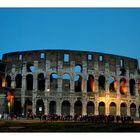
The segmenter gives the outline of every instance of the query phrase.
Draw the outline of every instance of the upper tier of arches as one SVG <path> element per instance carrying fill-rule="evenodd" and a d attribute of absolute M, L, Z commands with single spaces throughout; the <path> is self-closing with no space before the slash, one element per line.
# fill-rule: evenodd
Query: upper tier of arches
<path fill-rule="evenodd" d="M 75 74 L 75 76 L 71 76 L 69 73 L 65 73 L 61 75 L 59 75 L 56 73 L 52 73 L 50 74 L 48 80 L 46 77 L 45 73 L 39 73 L 35 78 L 35 76 L 31 74 L 27 74 L 25 79 L 26 87 L 27 88 L 23 90 L 33 90 L 35 86 L 35 88 L 40 91 L 45 91 L 46 88 L 48 92 L 49 91 L 57 91 L 59 87 L 61 87 L 63 92 L 70 92 L 73 85 L 73 92 L 90 92 L 95 93 L 97 87 L 98 91 L 107 91 L 107 87 L 108 89 L 108 91 L 112 93 L 118 93 L 118 92 L 123 95 L 125 95 L 128 93 L 130 93 L 130 95 L 134 96 L 136 95 L 136 91 L 139 91 L 140 87 L 139 88 L 140 84 L 135 79 L 131 78 L 128 80 L 124 78 L 118 79 L 116 77 L 109 75 L 109 77 L 103 76 L 105 75 L 100 75 L 97 77 L 91 74 L 89 74 L 85 77 L 79 74 Z M 3 80 L 0 76 L 0 87 L 2 87 L 4 81 L 5 82 L 6 82 L 5 86 L 8 88 L 23 88 L 23 77 L 21 74 L 17 74 L 15 77 L 14 82 L 12 79 L 10 75 L 7 75 L 5 80 Z"/>

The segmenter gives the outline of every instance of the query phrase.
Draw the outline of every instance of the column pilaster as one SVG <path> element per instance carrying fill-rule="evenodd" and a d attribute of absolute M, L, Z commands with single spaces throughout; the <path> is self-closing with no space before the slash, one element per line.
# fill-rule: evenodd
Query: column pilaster
<path fill-rule="evenodd" d="M 130 116 L 130 105 L 128 105 L 127 110 L 127 115 Z"/>
<path fill-rule="evenodd" d="M 26 76 L 22 76 L 22 82 L 21 95 L 21 105 L 22 113 L 24 116 L 25 114 L 24 115 L 25 112 L 24 108 L 25 110 L 24 104 L 25 106 L 25 98 L 26 84 Z"/>
<path fill-rule="evenodd" d="M 83 79 L 83 85 L 84 83 L 83 92 L 86 93 L 87 93 L 87 79 L 86 74 Z"/>
<path fill-rule="evenodd" d="M 117 103 L 117 113 L 116 111 L 117 116 L 118 116 L 122 115 L 120 113 L 120 103 Z"/>
<path fill-rule="evenodd" d="M 56 105 L 57 103 L 56 109 L 56 113 L 57 115 L 61 115 L 61 104 L 60 100 L 57 100 Z"/>
<path fill-rule="evenodd" d="M 136 82 L 135 87 L 135 91 L 134 89 L 136 96 L 139 96 L 138 87 L 138 82 Z"/>
<path fill-rule="evenodd" d="M 36 72 L 34 75 L 33 88 L 34 91 L 37 91 L 38 87 L 38 76 Z"/>
<path fill-rule="evenodd" d="M 116 89 L 116 93 L 119 94 L 120 94 L 120 80 L 118 78 Z"/>
<path fill-rule="evenodd" d="M 48 101 L 46 100 L 44 101 L 45 111 L 45 115 L 48 115 L 49 114 L 48 105 Z"/>
<path fill-rule="evenodd" d="M 50 83 L 48 82 L 50 82 L 48 78 L 46 78 L 45 81 L 45 92 L 49 92 L 50 90 Z"/>
<path fill-rule="evenodd" d="M 58 92 L 62 92 L 62 79 L 63 78 L 59 77 L 57 83 L 58 81 L 57 85 L 58 83 Z"/>
<path fill-rule="evenodd" d="M 98 79 L 96 77 L 94 82 L 95 90 L 94 90 L 96 94 L 98 92 Z M 97 77 L 97 76 L 96 76 Z"/>
<path fill-rule="evenodd" d="M 109 111 L 110 113 L 109 108 L 109 104 L 106 104 L 105 111 L 105 115 L 109 115 Z"/>
<path fill-rule="evenodd" d="M 11 87 L 13 90 L 16 86 L 15 83 L 16 85 L 15 80 L 15 72 L 16 72 L 15 68 L 15 64 L 12 65 L 12 70 L 11 83 Z"/>
<path fill-rule="evenodd" d="M 95 102 L 95 115 L 99 115 L 98 104 L 98 102 Z"/>
<path fill-rule="evenodd" d="M 108 94 L 109 92 L 109 84 L 108 79 L 106 79 L 105 86 L 105 90 Z M 108 78 L 108 77 L 107 76 L 107 78 Z"/>
<path fill-rule="evenodd" d="M 25 109 L 24 104 L 25 106 L 25 92 L 23 91 L 21 91 L 21 105 L 22 115 L 25 115 L 24 112 L 25 114 L 25 110 L 23 109 Z"/>
<path fill-rule="evenodd" d="M 72 74 L 70 81 L 70 92 L 73 93 L 74 93 L 74 75 Z"/>
<path fill-rule="evenodd" d="M 109 63 L 105 63 L 105 80 L 106 78 L 105 85 L 105 90 L 108 94 L 109 92 L 109 78 L 108 80 L 109 76 Z"/>
<path fill-rule="evenodd" d="M 82 113 L 83 117 L 85 115 L 87 115 L 87 106 L 86 102 L 83 102 Z"/>
<path fill-rule="evenodd" d="M 34 94 L 34 93 L 33 91 L 32 100 L 32 113 L 35 114 L 36 114 L 36 98 Z"/>
<path fill-rule="evenodd" d="M 70 109 L 70 115 L 72 116 L 76 115 L 74 113 L 74 102 L 71 102 Z"/>

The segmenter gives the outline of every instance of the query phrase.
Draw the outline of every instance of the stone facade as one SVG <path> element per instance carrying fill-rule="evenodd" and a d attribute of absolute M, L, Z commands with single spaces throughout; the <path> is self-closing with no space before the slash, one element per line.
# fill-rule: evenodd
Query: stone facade
<path fill-rule="evenodd" d="M 80 51 L 62 50 L 37 50 L 35 51 L 31 51 L 15 52 L 4 54 L 1 63 L 6 63 L 5 73 L 0 75 L 1 80 L 0 85 L 1 89 L 0 90 L 1 93 L 0 98 L 1 102 L 0 106 L 3 108 L 5 102 L 7 98 L 7 92 L 11 92 L 13 99 L 11 103 L 11 111 L 14 113 L 19 114 L 21 113 L 27 115 L 28 113 L 39 114 L 45 114 L 70 115 L 74 116 L 75 114 L 82 115 L 98 115 L 102 114 L 107 115 L 126 115 L 134 117 L 139 117 L 140 99 L 139 92 L 140 94 L 140 77 L 138 65 L 138 61 L 136 59 L 120 56 L 108 54 L 93 52 Z M 2 86 L 3 80 L 7 81 L 6 82 L 6 86 Z M 3 109 L 1 109 L 0 111 L 6 111 Z"/>

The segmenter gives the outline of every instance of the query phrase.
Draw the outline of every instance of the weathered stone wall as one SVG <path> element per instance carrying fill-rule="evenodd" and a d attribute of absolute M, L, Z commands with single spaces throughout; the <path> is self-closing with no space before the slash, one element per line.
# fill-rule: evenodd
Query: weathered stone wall
<path fill-rule="evenodd" d="M 120 107 L 121 103 L 126 103 L 127 107 L 127 115 L 130 115 L 130 106 L 133 102 L 136 106 L 136 115 L 138 118 L 139 112 L 139 108 L 140 102 L 139 104 L 140 98 L 139 100 L 138 85 L 139 76 L 138 69 L 138 63 L 136 59 L 120 56 L 108 54 L 93 52 L 78 51 L 62 50 L 39 50 L 35 51 L 28 51 L 9 53 L 3 55 L 3 62 L 7 63 L 6 75 L 11 75 L 11 84 L 13 89 L 14 87 L 14 92 L 15 98 L 20 99 L 23 112 L 24 108 L 26 99 L 30 99 L 32 102 L 32 112 L 36 115 L 36 104 L 38 99 L 43 100 L 45 108 L 45 114 L 49 114 L 49 105 L 51 101 L 56 101 L 56 113 L 60 115 L 61 113 L 61 108 L 62 102 L 66 100 L 70 102 L 70 114 L 74 116 L 74 106 L 75 102 L 80 100 L 82 103 L 82 115 L 87 115 L 87 103 L 91 100 L 94 104 L 94 114 L 97 115 L 99 114 L 99 103 L 104 101 L 105 105 L 105 114 L 109 116 L 109 107 L 111 102 L 114 102 L 116 105 L 116 115 L 120 115 Z M 68 73 L 70 76 L 70 89 L 67 93 L 64 89 L 63 91 L 62 83 L 63 79 L 62 78 L 64 73 Z M 82 78 L 82 92 L 75 92 L 74 88 L 75 86 L 74 78 L 78 73 Z M 50 90 L 50 76 L 53 72 L 58 74 L 57 84 L 58 82 L 58 87 L 54 90 Z M 45 91 L 40 91 L 37 89 L 38 85 L 38 80 L 37 78 L 40 73 L 44 73 L 45 85 Z M 94 92 L 87 92 L 87 76 L 91 74 L 94 76 Z M 109 76 L 114 76 L 117 80 L 117 87 L 115 92 L 113 93 L 109 91 Z M 126 95 L 120 95 L 120 79 L 126 78 L 126 83 L 127 91 Z M 27 81 L 26 76 L 30 73 L 33 77 L 33 90 L 27 90 Z M 130 96 L 129 85 L 129 79 L 134 79 L 136 84 L 135 85 L 135 92 L 134 96 Z M 101 74 L 105 77 L 105 90 L 99 90 L 98 79 Z M 16 88 L 16 84 L 15 79 L 17 74 L 22 74 L 22 87 L 20 90 Z M 74 67 L 77 65 L 81 65 L 83 71 L 79 72 L 74 72 Z M 36 69 L 32 72 L 27 70 L 27 65 L 33 65 Z M 124 76 L 120 75 L 120 68 L 124 68 L 126 72 Z M 69 54 L 69 61 L 67 62 L 64 61 L 64 54 Z M 123 66 L 120 66 L 120 62 L 122 59 L 124 63 Z M 43 58 L 40 57 L 41 53 L 43 53 L 45 57 Z M 92 60 L 89 60 L 88 55 L 92 56 Z M 22 54 L 22 59 L 18 57 Z"/>

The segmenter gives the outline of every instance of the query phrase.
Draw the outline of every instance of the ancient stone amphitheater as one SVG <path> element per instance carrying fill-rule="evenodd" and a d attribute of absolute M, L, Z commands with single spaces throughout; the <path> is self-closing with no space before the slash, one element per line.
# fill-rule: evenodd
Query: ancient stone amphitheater
<path fill-rule="evenodd" d="M 127 115 L 136 118 L 140 117 L 140 74 L 137 60 L 132 58 L 127 57 L 101 53 L 85 51 L 59 50 L 36 50 L 34 51 L 30 51 L 14 52 L 3 54 L 3 58 L 0 62 L 0 113 L 6 113 L 22 114 L 27 115 L 28 113 L 32 113 L 37 115 L 42 114 L 73 115 Z"/>

